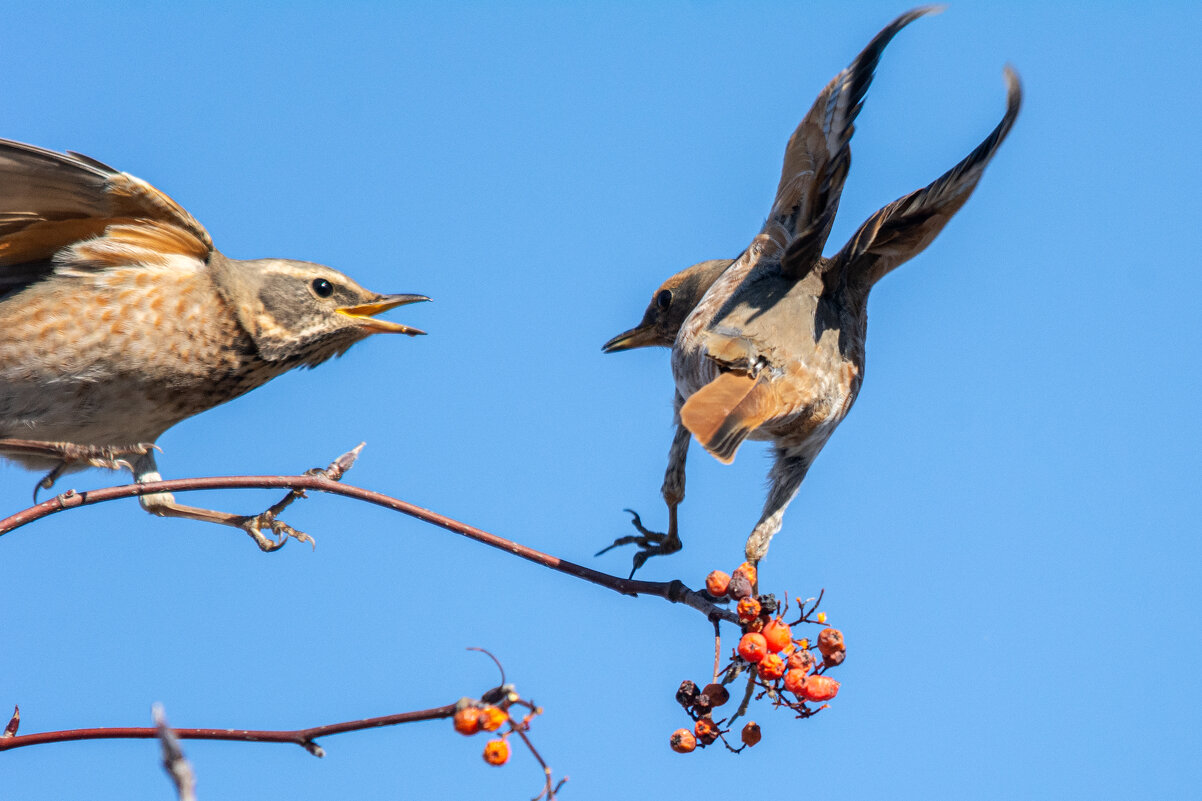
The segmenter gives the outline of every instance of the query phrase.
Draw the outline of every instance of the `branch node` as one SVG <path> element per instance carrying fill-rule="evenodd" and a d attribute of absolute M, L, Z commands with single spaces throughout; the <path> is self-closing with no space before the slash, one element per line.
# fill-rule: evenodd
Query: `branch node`
<path fill-rule="evenodd" d="M 365 442 L 361 442 L 358 446 L 343 454 L 332 462 L 323 472 L 326 477 L 334 481 L 339 481 L 345 473 L 351 469 L 365 445 Z"/>
<path fill-rule="evenodd" d="M 683 582 L 678 579 L 673 579 L 669 583 L 666 591 L 668 600 L 674 603 L 680 603 L 691 591 Z"/>

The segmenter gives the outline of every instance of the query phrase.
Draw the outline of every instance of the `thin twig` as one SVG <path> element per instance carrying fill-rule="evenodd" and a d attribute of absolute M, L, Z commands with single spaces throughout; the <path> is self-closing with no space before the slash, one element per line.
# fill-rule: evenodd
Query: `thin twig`
<path fill-rule="evenodd" d="M 554 801 L 557 791 L 569 777 L 564 776 L 557 784 L 553 784 L 553 776 L 551 768 L 545 761 L 526 734 L 523 727 L 511 724 L 511 731 L 515 732 L 523 741 L 542 769 L 544 776 L 544 786 L 542 790 L 532 801 L 539 801 L 544 798 L 548 801 Z"/>
<path fill-rule="evenodd" d="M 298 492 L 309 490 L 341 496 L 377 505 L 421 520 L 543 566 L 630 596 L 652 595 L 697 609 L 708 618 L 738 623 L 734 612 L 715 605 L 706 596 L 689 588 L 679 581 L 655 582 L 624 578 L 608 574 L 553 556 L 386 494 L 341 483 L 323 475 L 275 475 L 271 476 L 232 476 L 177 479 L 118 486 L 86 491 L 68 490 L 54 497 L 0 520 L 0 536 L 58 512 L 95 504 L 154 493 L 228 489 L 291 489 Z"/>
<path fill-rule="evenodd" d="M 716 619 L 713 620 L 714 632 L 714 653 L 713 682 L 718 682 L 721 669 L 721 637 L 719 621 Z"/>
<path fill-rule="evenodd" d="M 318 726 L 296 730 L 257 730 L 235 729 L 175 728 L 171 731 L 180 739 L 219 740 L 250 742 L 288 743 L 298 745 L 318 757 L 324 756 L 324 750 L 315 742 L 317 738 L 355 731 L 414 722 L 452 717 L 456 711 L 456 703 L 435 708 Z M 0 751 L 41 744 L 94 739 L 143 739 L 161 737 L 158 727 L 109 727 L 32 733 L 0 739 Z"/>
<path fill-rule="evenodd" d="M 746 714 L 748 708 L 756 685 L 756 675 L 754 670 L 749 672 L 744 696 L 734 714 L 727 720 L 728 724 L 732 724 L 739 718 Z"/>
<path fill-rule="evenodd" d="M 175 732 L 168 726 L 162 706 L 156 703 L 153 708 L 153 715 L 163 754 L 163 766 L 175 785 L 179 801 L 196 801 L 195 788 L 195 777 L 190 764 L 185 757 Z"/>

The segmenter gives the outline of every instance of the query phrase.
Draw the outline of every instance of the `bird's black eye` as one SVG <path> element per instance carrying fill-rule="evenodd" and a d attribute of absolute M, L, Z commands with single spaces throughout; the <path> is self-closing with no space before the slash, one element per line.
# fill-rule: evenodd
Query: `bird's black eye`
<path fill-rule="evenodd" d="M 334 291 L 334 286 L 326 279 L 319 278 L 313 280 L 311 285 L 314 292 L 317 296 L 324 298 L 330 297 Z"/>
<path fill-rule="evenodd" d="M 668 309 L 672 300 L 672 290 L 664 289 L 657 294 L 655 302 L 659 309 L 664 310 Z"/>

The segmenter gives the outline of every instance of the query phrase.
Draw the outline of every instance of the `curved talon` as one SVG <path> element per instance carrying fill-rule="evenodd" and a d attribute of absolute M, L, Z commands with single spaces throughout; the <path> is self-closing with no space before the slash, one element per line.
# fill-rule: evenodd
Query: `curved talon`
<path fill-rule="evenodd" d="M 632 515 L 632 519 L 631 523 L 643 536 L 651 539 L 658 544 L 661 544 L 668 539 L 671 535 L 652 531 L 645 528 L 638 513 L 631 509 L 623 509 Z"/>
<path fill-rule="evenodd" d="M 61 461 L 40 480 L 35 485 L 33 492 L 33 502 L 36 506 L 38 502 L 38 495 L 41 490 L 50 490 L 65 470 L 67 466 L 67 461 Z"/>
<path fill-rule="evenodd" d="M 617 538 L 610 544 L 594 555 L 599 556 L 616 547 L 626 545 L 637 545 L 638 549 L 633 556 L 633 566 L 628 578 L 633 578 L 634 574 L 643 566 L 650 557 L 675 553 L 681 549 L 681 543 L 675 532 L 675 525 L 670 526 L 669 533 L 662 533 L 649 530 L 644 526 L 638 513 L 628 508 L 623 510 L 632 515 L 631 525 L 638 529 L 639 535 L 629 535 Z"/>
<path fill-rule="evenodd" d="M 620 545 L 630 544 L 629 537 L 615 539 L 614 542 L 595 553 L 594 556 L 597 557 Z"/>
<path fill-rule="evenodd" d="M 273 540 L 262 533 L 263 528 L 272 528 L 271 521 L 265 519 L 263 514 L 245 519 L 239 526 L 252 537 L 262 552 L 269 553 L 278 550 L 286 544 L 288 538 L 282 537 L 277 540 Z"/>
<path fill-rule="evenodd" d="M 246 518 L 238 525 L 251 536 L 262 551 L 268 553 L 276 551 L 283 547 L 291 539 L 309 543 L 314 550 L 316 546 L 315 539 L 304 532 L 294 528 L 282 521 L 277 519 L 268 511 L 255 516 Z M 267 537 L 262 533 L 264 529 L 269 529 L 276 538 Z"/>
<path fill-rule="evenodd" d="M 39 492 L 43 490 L 50 490 L 67 470 L 74 465 L 80 464 L 105 469 L 133 471 L 133 466 L 126 456 L 141 456 L 153 450 L 162 452 L 155 443 L 143 442 L 125 446 L 93 446 L 71 443 L 5 439 L 4 444 L 8 450 L 42 456 L 58 458 L 56 465 L 36 483 L 33 492 L 33 502 L 37 505 Z"/>
<path fill-rule="evenodd" d="M 273 530 L 278 533 L 282 533 L 286 538 L 291 538 L 301 542 L 305 542 L 311 545 L 311 549 L 315 551 L 316 545 L 315 539 L 312 536 L 289 525 L 280 521 L 275 521 L 272 526 Z"/>
<path fill-rule="evenodd" d="M 272 543 L 272 547 L 271 552 L 281 549 L 287 543 L 289 538 L 286 533 L 280 529 L 275 519 L 268 522 L 268 527 L 275 539 L 269 539 Z"/>

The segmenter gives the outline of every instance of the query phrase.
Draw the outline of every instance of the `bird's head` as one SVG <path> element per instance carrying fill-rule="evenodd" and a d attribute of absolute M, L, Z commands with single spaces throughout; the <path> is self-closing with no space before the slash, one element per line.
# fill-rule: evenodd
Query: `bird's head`
<path fill-rule="evenodd" d="M 603 345 L 603 352 L 610 353 L 642 347 L 655 346 L 671 347 L 686 318 L 721 274 L 734 262 L 730 258 L 700 262 L 670 277 L 656 291 L 639 325 L 614 337 Z"/>
<path fill-rule="evenodd" d="M 352 345 L 374 333 L 396 333 L 417 336 L 426 332 L 402 324 L 375 318 L 377 314 L 402 305 L 429 300 L 427 296 L 411 294 L 381 294 L 367 290 L 337 270 L 314 263 L 277 259 L 238 261 L 223 259 L 212 263 L 214 277 L 225 298 L 235 308 L 239 321 L 254 341 L 260 356 L 269 361 L 294 360 L 301 364 L 312 366 L 342 353 Z"/>

